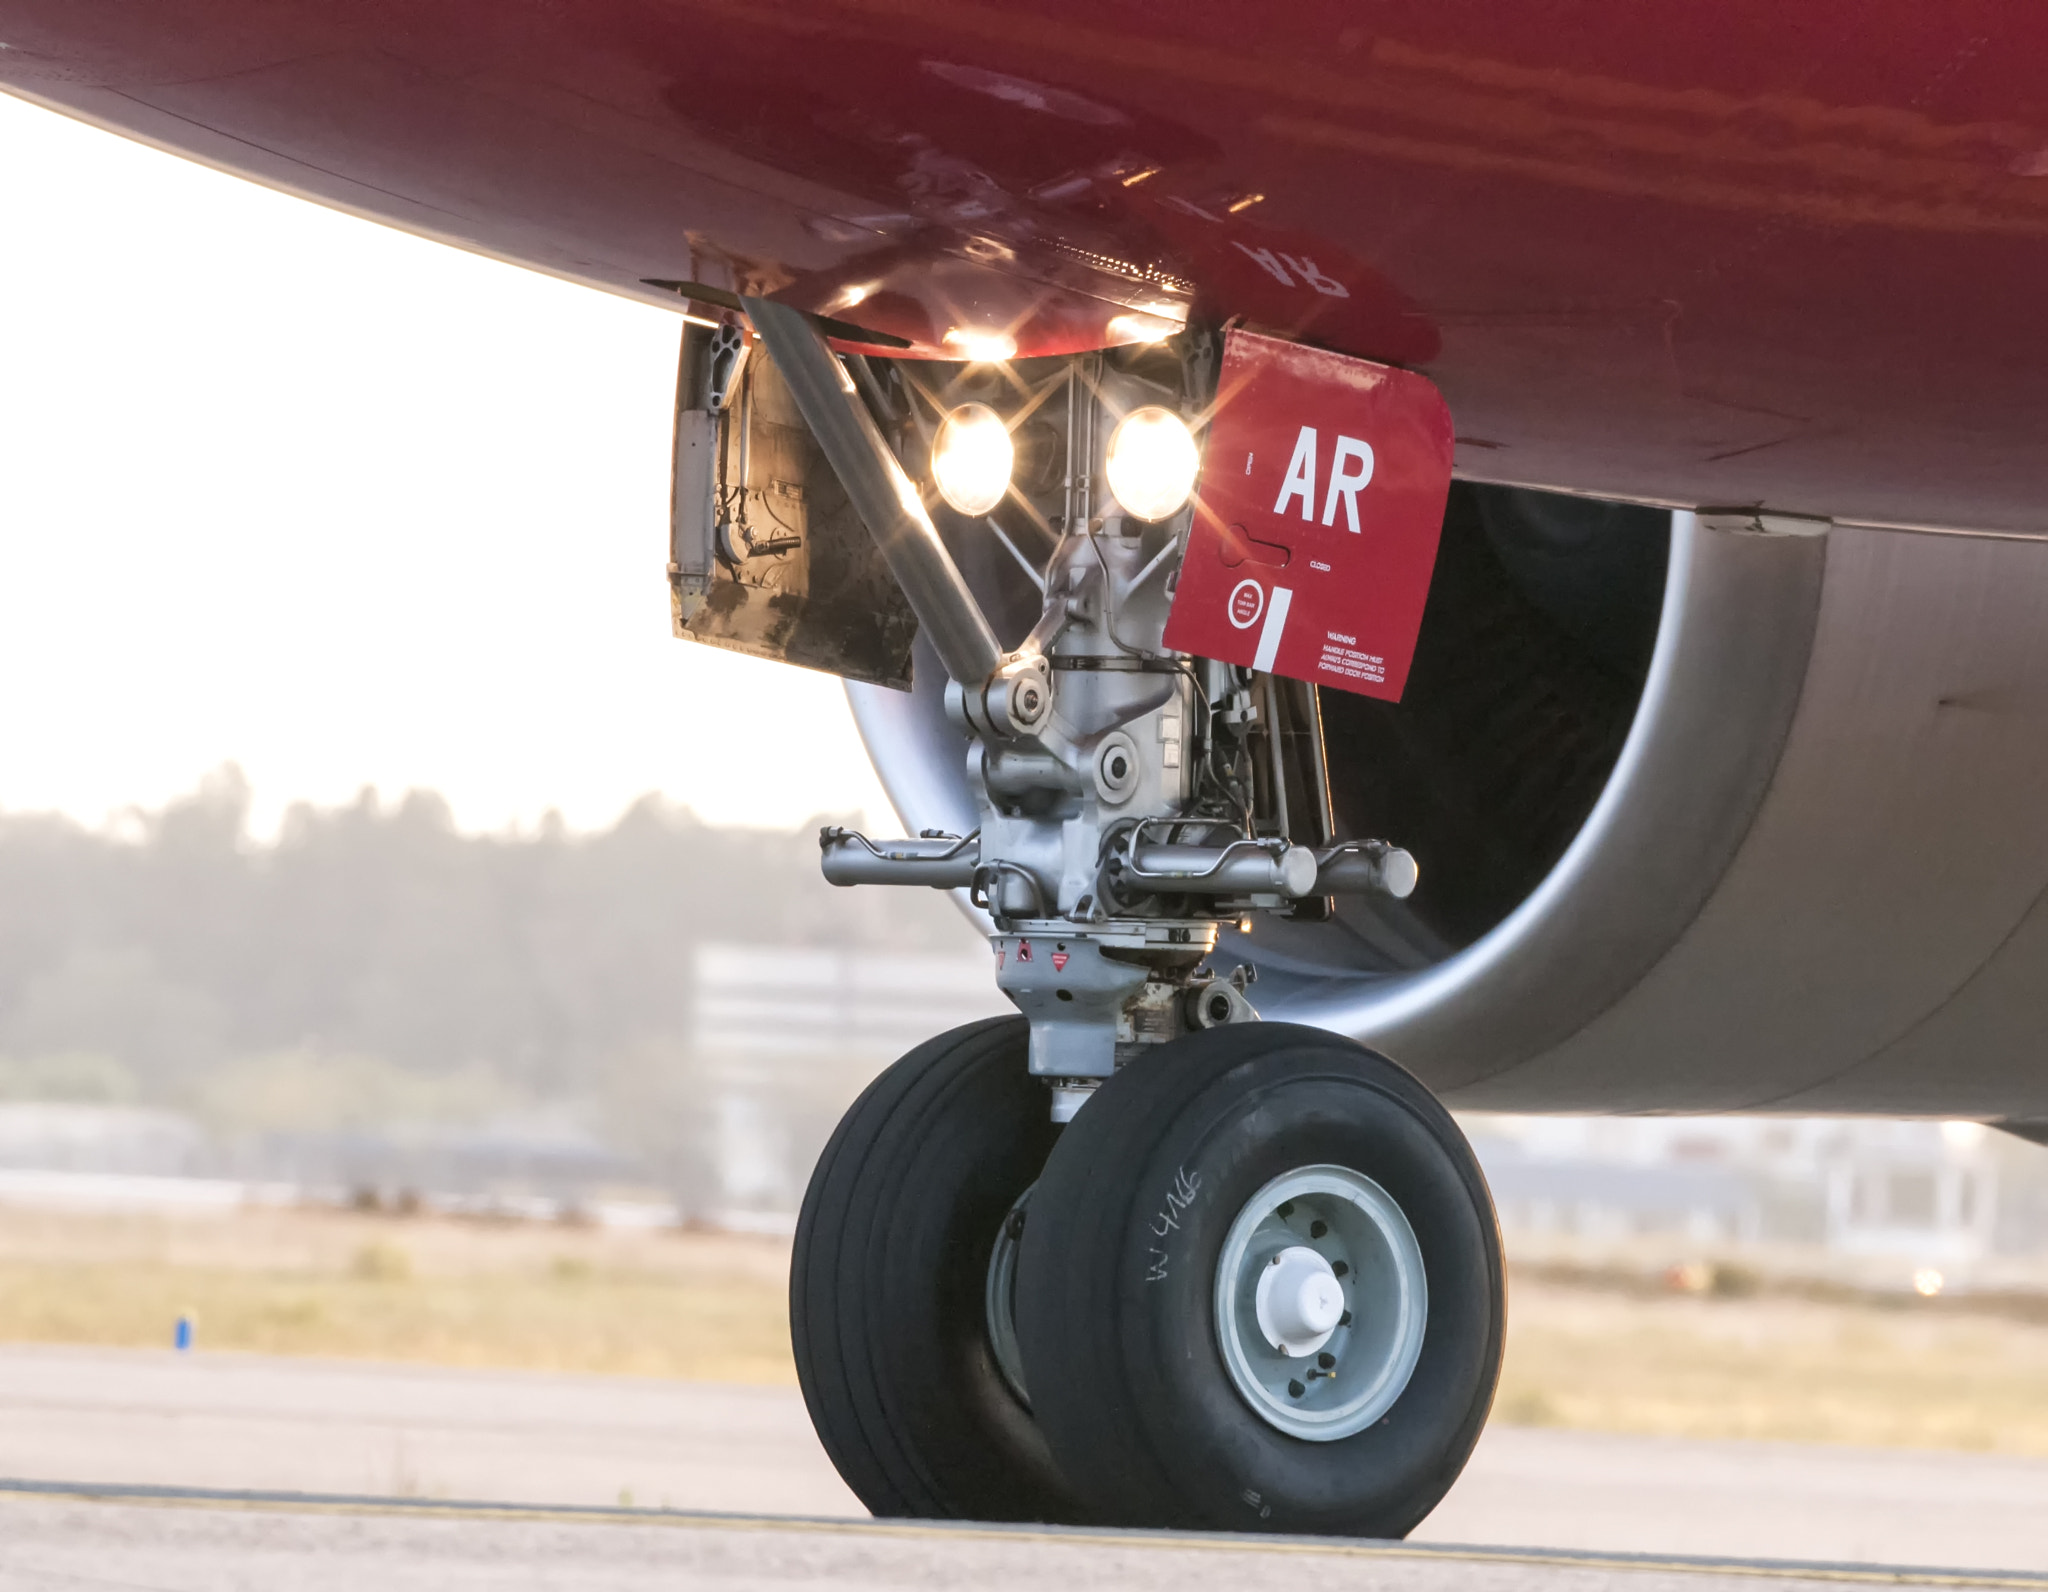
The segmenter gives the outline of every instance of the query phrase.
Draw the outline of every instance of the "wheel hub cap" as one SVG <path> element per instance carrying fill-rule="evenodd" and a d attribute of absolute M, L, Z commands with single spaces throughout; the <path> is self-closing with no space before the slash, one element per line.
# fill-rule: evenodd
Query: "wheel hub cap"
<path fill-rule="evenodd" d="M 1288 1357 L 1305 1357 L 1322 1349 L 1335 1330 L 1344 1311 L 1343 1291 L 1330 1261 L 1315 1249 L 1296 1245 L 1277 1253 L 1259 1277 L 1254 1300 L 1257 1322 L 1268 1343 Z"/>

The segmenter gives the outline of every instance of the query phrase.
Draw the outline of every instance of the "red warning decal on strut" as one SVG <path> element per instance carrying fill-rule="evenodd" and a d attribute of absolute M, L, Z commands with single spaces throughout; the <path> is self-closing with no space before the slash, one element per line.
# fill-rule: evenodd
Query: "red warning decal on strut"
<path fill-rule="evenodd" d="M 1063 950 L 1055 950 L 1051 955 L 1051 961 L 1055 972 L 1063 971 L 1069 959 L 1069 953 Z"/>
<path fill-rule="evenodd" d="M 1017 958 L 1020 963 L 1029 962 L 1033 959 L 1029 939 L 1023 939 L 1018 942 Z"/>
<path fill-rule="evenodd" d="M 1414 373 L 1233 329 L 1226 339 L 1215 412 L 1206 441 L 1194 522 L 1163 640 L 1170 648 L 1375 697 L 1398 701 L 1405 686 L 1430 584 L 1450 478 L 1454 440 L 1448 408 L 1433 383 Z"/>

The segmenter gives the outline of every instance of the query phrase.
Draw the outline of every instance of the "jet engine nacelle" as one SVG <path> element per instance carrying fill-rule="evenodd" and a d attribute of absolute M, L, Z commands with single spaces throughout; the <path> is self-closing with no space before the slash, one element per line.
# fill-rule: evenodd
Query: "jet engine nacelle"
<path fill-rule="evenodd" d="M 1260 923 L 1254 935 L 1225 934 L 1216 957 L 1256 966 L 1261 1011 L 1370 1041 L 1458 1106 L 1520 1110 L 1870 1112 L 2032 1120 L 2048 1110 L 2048 546 L 2029 541 L 1829 527 L 1824 522 L 1627 509 L 1504 488 L 1456 489 L 1411 690 L 1401 705 L 1325 699 L 1329 765 L 1340 830 L 1395 833 L 1418 856 L 1423 884 L 1411 900 L 1353 899 L 1328 923 Z M 911 831 L 972 827 L 959 735 L 944 719 L 937 668 L 921 668 L 914 693 L 849 687 L 867 746 Z"/>

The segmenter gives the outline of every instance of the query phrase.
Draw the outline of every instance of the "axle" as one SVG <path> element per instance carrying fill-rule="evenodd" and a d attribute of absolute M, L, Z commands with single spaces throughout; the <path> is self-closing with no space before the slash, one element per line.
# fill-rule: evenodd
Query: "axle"
<path fill-rule="evenodd" d="M 1278 894 L 1298 900 L 1319 896 L 1376 892 L 1400 899 L 1411 893 L 1418 875 L 1413 859 L 1405 850 L 1376 841 L 1343 843 L 1315 850 L 1276 840 L 1239 840 L 1218 846 L 1145 842 L 1130 848 L 1120 878 L 1155 894 L 1222 896 Z M 872 840 L 854 830 L 833 826 L 820 831 L 824 878 L 833 885 L 890 884 L 985 891 L 997 881 L 983 875 L 979 835 Z"/>

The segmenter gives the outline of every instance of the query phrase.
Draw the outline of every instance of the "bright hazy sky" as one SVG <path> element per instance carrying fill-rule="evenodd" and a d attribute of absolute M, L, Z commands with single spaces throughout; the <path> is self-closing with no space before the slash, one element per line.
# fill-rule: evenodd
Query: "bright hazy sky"
<path fill-rule="evenodd" d="M 369 783 L 390 797 L 417 785 L 442 791 L 466 829 L 530 824 L 552 806 L 578 828 L 606 825 L 637 795 L 657 789 L 713 820 L 790 826 L 824 810 L 888 812 L 834 679 L 670 639 L 665 578 L 668 429 L 679 321 L 663 312 L 463 253 L 278 194 L 0 97 L 0 738 L 0 810 L 63 810 L 90 822 L 191 789 L 209 768 L 234 759 L 254 782 L 259 833 L 295 798 L 341 802 Z"/>

